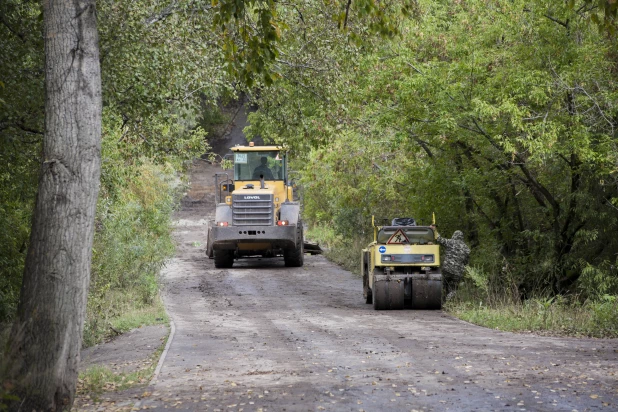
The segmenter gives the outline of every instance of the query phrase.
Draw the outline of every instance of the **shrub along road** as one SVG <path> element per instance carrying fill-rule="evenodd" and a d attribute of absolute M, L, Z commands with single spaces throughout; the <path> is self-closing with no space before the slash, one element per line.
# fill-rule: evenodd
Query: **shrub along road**
<path fill-rule="evenodd" d="M 220 169 L 200 160 L 193 169 L 191 190 L 176 218 L 177 255 L 164 271 L 164 298 L 168 312 L 175 325 L 175 332 L 159 374 L 146 390 L 132 391 L 114 396 L 115 407 L 136 407 L 152 409 L 264 411 L 349 410 L 501 410 L 582 411 L 597 408 L 618 409 L 618 341 L 544 337 L 500 332 L 479 327 L 452 318 L 439 311 L 409 311 L 377 312 L 363 302 L 361 279 L 318 256 L 307 256 L 303 268 L 285 268 L 282 259 L 237 260 L 232 269 L 217 269 L 204 254 L 207 222 L 214 214 L 213 174 Z"/>

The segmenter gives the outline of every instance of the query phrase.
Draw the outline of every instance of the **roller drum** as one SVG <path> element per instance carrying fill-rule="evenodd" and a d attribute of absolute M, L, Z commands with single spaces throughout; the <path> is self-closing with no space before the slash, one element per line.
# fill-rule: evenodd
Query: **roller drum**
<path fill-rule="evenodd" d="M 403 278 L 387 275 L 374 275 L 372 293 L 373 306 L 375 310 L 399 310 L 404 308 L 405 292 L 405 283 Z"/>
<path fill-rule="evenodd" d="M 412 294 L 411 299 L 411 309 L 441 309 L 442 295 L 442 278 L 441 274 L 415 274 L 410 276 L 410 280 L 412 284 L 411 290 Z"/>

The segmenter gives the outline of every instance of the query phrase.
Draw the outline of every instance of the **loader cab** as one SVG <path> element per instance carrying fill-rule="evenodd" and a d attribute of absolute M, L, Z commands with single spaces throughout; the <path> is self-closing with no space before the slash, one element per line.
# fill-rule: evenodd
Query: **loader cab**
<path fill-rule="evenodd" d="M 285 154 L 279 150 L 257 150 L 253 147 L 248 147 L 246 151 L 239 148 L 234 151 L 234 181 L 239 182 L 252 181 L 259 181 L 262 177 L 268 181 L 285 181 L 287 165 Z"/>

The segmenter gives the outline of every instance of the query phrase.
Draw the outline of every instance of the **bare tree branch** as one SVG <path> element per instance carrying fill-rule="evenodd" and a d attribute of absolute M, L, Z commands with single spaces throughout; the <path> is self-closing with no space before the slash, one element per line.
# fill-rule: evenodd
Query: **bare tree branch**
<path fill-rule="evenodd" d="M 177 0 L 174 0 L 158 14 L 154 14 L 146 19 L 145 22 L 148 25 L 161 21 L 165 19 L 171 15 L 176 11 L 177 4 Z"/>
<path fill-rule="evenodd" d="M 6 28 L 23 42 L 27 41 L 26 40 L 26 36 L 24 34 L 17 31 L 12 28 L 4 18 L 4 16 L 0 14 L 0 23 L 2 23 Z"/>
<path fill-rule="evenodd" d="M 569 21 L 568 19 L 564 22 L 547 14 L 544 14 L 544 18 L 545 17 L 558 24 L 568 29 L 569 27 Z"/>
<path fill-rule="evenodd" d="M 348 20 L 349 12 L 352 0 L 348 0 L 348 2 L 346 6 L 346 9 L 344 23 L 343 27 L 344 29 L 347 28 L 347 24 Z"/>

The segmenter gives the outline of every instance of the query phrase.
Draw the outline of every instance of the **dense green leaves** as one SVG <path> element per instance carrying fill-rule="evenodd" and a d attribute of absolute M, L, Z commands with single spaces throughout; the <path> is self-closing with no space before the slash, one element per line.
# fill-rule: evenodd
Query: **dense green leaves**
<path fill-rule="evenodd" d="M 480 0 L 461 2 L 421 2 L 420 17 L 402 26 L 400 38 L 375 43 L 372 47 L 354 47 L 345 42 L 326 43 L 323 22 L 308 42 L 298 38 L 285 39 L 285 52 L 301 51 L 296 58 L 329 62 L 310 74 L 287 70 L 274 86 L 260 92 L 260 110 L 252 121 L 251 131 L 286 143 L 305 159 L 306 213 L 312 222 L 333 225 L 343 234 L 366 232 L 371 214 L 392 216 L 406 214 L 427 220 L 434 209 L 444 232 L 462 228 L 475 248 L 475 262 L 502 278 L 514 279 L 523 295 L 540 290 L 556 293 L 579 290 L 594 295 L 618 287 L 615 269 L 618 244 L 611 234 L 618 229 L 618 159 L 616 155 L 618 107 L 616 41 L 589 24 L 588 16 L 564 3 L 541 0 L 502 2 Z M 306 46 L 324 39 L 325 44 L 313 50 Z"/>
<path fill-rule="evenodd" d="M 611 0 L 553 1 L 547 0 L 401 1 L 391 2 L 357 1 L 289 2 L 225 0 L 198 0 L 121 2 L 106 0 L 97 2 L 100 34 L 104 101 L 104 151 L 100 223 L 129 207 L 127 201 L 144 167 L 180 169 L 183 160 L 203 153 L 205 132 L 196 126 L 200 108 L 213 107 L 220 96 L 235 96 L 241 84 L 259 106 L 248 132 L 288 146 L 298 160 L 296 168 L 302 169 L 306 217 L 314 224 L 330 224 L 347 237 L 368 235 L 370 216 L 412 215 L 427 222 L 435 210 L 442 232 L 463 229 L 474 247 L 475 263 L 500 279 L 514 279 L 524 294 L 537 287 L 555 292 L 577 290 L 596 295 L 616 290 L 616 231 L 618 223 L 618 157 L 617 153 L 618 49 L 614 34 L 617 3 Z M 40 9 L 38 3 L 10 0 L 0 3 L 0 115 L 0 258 L 2 262 L 0 319 L 10 315 L 16 299 L 28 234 L 43 130 L 43 71 Z"/>
<path fill-rule="evenodd" d="M 257 88 L 263 85 L 269 86 L 285 72 L 279 65 L 282 51 L 280 44 L 282 37 L 299 36 L 306 40 L 309 31 L 327 29 L 319 37 L 331 36 L 333 42 L 345 32 L 349 39 L 359 42 L 369 33 L 377 33 L 385 37 L 391 37 L 399 33 L 399 14 L 410 16 L 416 12 L 416 2 L 405 0 L 394 2 L 376 2 L 372 0 L 332 0 L 312 2 L 296 1 L 281 3 L 271 0 L 212 0 L 215 12 L 214 24 L 220 27 L 224 40 L 223 50 L 226 56 L 226 68 L 247 86 Z M 312 26 L 317 20 L 321 21 L 318 26 Z"/>
<path fill-rule="evenodd" d="M 209 5 L 196 1 L 163 2 L 152 0 L 125 2 L 97 1 L 99 26 L 104 99 L 103 130 L 102 188 L 99 215 L 100 223 L 109 221 L 107 215 L 132 211 L 136 219 L 145 220 L 138 209 L 131 209 L 125 194 L 141 184 L 143 164 L 157 163 L 152 168 L 165 170 L 169 173 L 182 170 L 186 161 L 206 152 L 205 132 L 195 125 L 200 105 L 215 102 L 220 95 L 233 95 L 234 89 L 222 67 L 224 62 L 219 39 L 212 29 L 212 13 Z M 9 0 L 0 3 L 0 47 L 3 51 L 0 67 L 0 261 L 0 322 L 12 316 L 18 298 L 24 259 L 28 244 L 30 221 L 35 194 L 43 133 L 44 105 L 43 80 L 43 46 L 40 5 L 36 2 Z M 128 257 L 134 237 L 126 237 L 115 243 Z M 97 226 L 97 238 L 111 237 L 112 226 L 101 224 Z M 122 227 L 143 230 L 154 236 L 151 225 L 143 229 L 126 224 Z M 159 255 L 165 256 L 168 252 L 160 248 Z M 169 210 L 164 214 L 169 219 Z"/>
<path fill-rule="evenodd" d="M 24 261 L 29 237 L 31 211 L 36 190 L 37 176 L 43 129 L 43 62 L 40 11 L 38 5 L 17 1 L 3 1 L 0 5 L 0 47 L 2 54 L 0 61 L 0 321 L 13 314 L 18 300 Z"/>
<path fill-rule="evenodd" d="M 579 15 L 589 18 L 593 23 L 597 24 L 600 29 L 606 31 L 611 35 L 615 35 L 618 28 L 618 2 L 615 0 L 584 0 L 581 2 L 577 2 L 574 0 L 569 0 L 568 5 L 570 9 L 575 11 Z"/>

